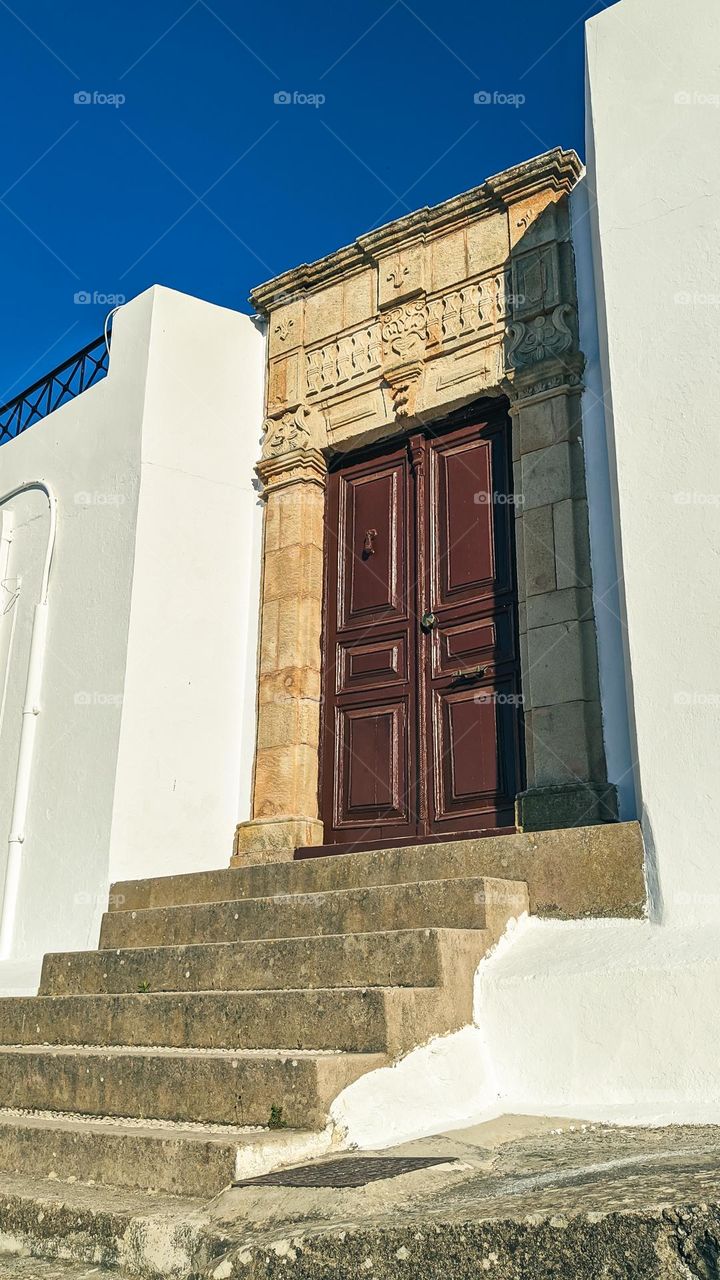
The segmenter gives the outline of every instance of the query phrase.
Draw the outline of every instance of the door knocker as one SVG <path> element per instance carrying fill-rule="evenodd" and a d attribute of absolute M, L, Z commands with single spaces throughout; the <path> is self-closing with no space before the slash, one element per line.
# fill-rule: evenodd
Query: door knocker
<path fill-rule="evenodd" d="M 374 542 L 377 535 L 377 529 L 368 529 L 365 534 L 362 555 L 364 560 L 375 554 L 375 549 Z"/>

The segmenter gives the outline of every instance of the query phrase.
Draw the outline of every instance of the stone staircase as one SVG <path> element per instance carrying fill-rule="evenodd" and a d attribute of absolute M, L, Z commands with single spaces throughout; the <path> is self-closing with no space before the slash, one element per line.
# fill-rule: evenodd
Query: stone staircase
<path fill-rule="evenodd" d="M 431 1038 L 472 1021 L 473 971 L 512 918 L 529 909 L 554 915 L 635 915 L 642 910 L 642 848 L 637 835 L 620 827 L 445 843 L 125 883 L 113 887 L 97 951 L 47 955 L 38 997 L 0 999 L 0 1175 L 73 1181 L 208 1200 L 239 1173 L 248 1176 L 319 1153 L 331 1103 L 349 1083 Z"/>

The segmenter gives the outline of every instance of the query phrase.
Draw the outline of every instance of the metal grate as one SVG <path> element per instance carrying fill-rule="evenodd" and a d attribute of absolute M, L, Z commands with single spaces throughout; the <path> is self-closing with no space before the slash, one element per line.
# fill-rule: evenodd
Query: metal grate
<path fill-rule="evenodd" d="M 96 339 L 24 391 L 0 407 L 0 445 L 14 438 L 33 424 L 90 387 L 106 375 L 109 367 L 109 355 L 104 336 Z"/>
<path fill-rule="evenodd" d="M 233 1183 L 235 1187 L 255 1186 L 350 1188 L 359 1187 L 378 1180 L 393 1178 L 406 1173 L 437 1165 L 455 1163 L 449 1156 L 435 1157 L 357 1157 L 340 1159 L 282 1170 Z"/>

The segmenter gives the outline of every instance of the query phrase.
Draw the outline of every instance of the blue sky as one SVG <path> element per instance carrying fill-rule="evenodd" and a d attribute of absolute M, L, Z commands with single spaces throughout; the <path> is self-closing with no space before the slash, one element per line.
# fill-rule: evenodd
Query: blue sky
<path fill-rule="evenodd" d="M 252 6 L 233 0 L 126 0 L 121 4 L 82 0 L 0 0 L 0 86 L 4 123 L 0 210 L 3 319 L 0 328 L 0 404 L 101 332 L 110 294 L 131 297 L 157 282 L 245 311 L 250 287 L 287 268 L 323 255 L 372 227 L 467 189 L 492 173 L 557 144 L 583 150 L 583 20 L 609 6 L 605 1 L 554 0 L 551 6 L 523 0 L 504 5 L 466 0 L 365 0 L 364 4 L 287 0 Z M 477 104 L 475 94 L 496 97 Z"/>

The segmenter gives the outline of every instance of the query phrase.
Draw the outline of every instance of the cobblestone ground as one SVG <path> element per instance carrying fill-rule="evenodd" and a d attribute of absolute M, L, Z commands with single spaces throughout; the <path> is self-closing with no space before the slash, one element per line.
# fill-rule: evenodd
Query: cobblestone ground
<path fill-rule="evenodd" d="M 22 1258 L 0 1255 L 0 1280 L 112 1280 L 124 1280 L 117 1271 L 110 1272 L 102 1268 L 83 1264 L 54 1261 L 43 1261 L 32 1258 Z"/>

